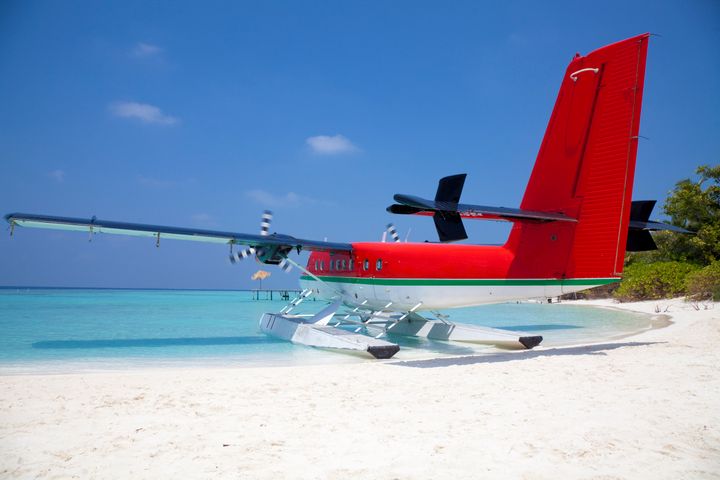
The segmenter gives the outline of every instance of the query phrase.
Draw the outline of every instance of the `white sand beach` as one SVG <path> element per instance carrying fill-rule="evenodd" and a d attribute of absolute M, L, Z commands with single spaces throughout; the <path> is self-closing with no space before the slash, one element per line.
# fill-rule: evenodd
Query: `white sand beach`
<path fill-rule="evenodd" d="M 699 311 L 680 300 L 621 304 L 605 301 L 583 302 L 652 313 L 658 308 L 673 318 L 670 326 L 599 344 L 498 353 L 488 356 L 290 367 L 141 370 L 60 375 L 13 375 L 0 377 L 0 478 L 154 478 L 346 479 L 613 478 L 691 479 L 720 478 L 720 303 L 701 306 Z"/>

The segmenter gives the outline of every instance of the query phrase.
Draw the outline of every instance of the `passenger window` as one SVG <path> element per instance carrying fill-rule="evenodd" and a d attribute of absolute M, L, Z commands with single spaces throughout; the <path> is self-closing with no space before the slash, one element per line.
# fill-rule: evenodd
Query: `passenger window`
<path fill-rule="evenodd" d="M 369 268 L 369 260 L 367 259 L 365 259 L 363 265 L 363 270 L 367 271 Z"/>
<path fill-rule="evenodd" d="M 382 270 L 383 263 L 382 265 L 382 259 L 378 259 L 376 263 L 376 270 L 378 271 Z"/>
<path fill-rule="evenodd" d="M 317 271 L 318 271 L 318 262 L 316 259 L 314 262 L 314 270 Z"/>
<path fill-rule="evenodd" d="M 331 259 L 329 262 L 329 270 L 331 273 L 334 269 L 334 263 Z"/>
<path fill-rule="evenodd" d="M 320 263 L 320 271 L 322 272 L 324 269 L 324 260 L 321 260 Z"/>
<path fill-rule="evenodd" d="M 347 268 L 347 265 L 346 260 L 343 259 L 341 263 L 342 265 L 342 269 L 344 272 Z"/>
<path fill-rule="evenodd" d="M 336 262 L 335 266 L 337 271 L 341 271 L 341 260 L 337 259 Z"/>
<path fill-rule="evenodd" d="M 350 259 L 349 262 L 349 270 L 352 271 L 354 270 L 354 264 L 353 259 Z"/>

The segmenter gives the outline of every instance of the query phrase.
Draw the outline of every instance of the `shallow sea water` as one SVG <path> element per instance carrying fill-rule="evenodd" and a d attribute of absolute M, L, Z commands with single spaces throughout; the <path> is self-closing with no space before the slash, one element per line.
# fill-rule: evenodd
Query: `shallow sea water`
<path fill-rule="evenodd" d="M 251 292 L 241 291 L 29 289 L 0 289 L 0 374 L 70 372 L 92 370 L 120 370 L 139 367 L 246 366 L 339 363 L 373 361 L 364 357 L 305 347 L 274 339 L 260 332 L 258 322 L 263 312 L 278 312 L 287 302 L 277 301 L 253 300 Z M 543 346 L 562 345 L 600 341 L 650 328 L 651 316 L 610 309 L 560 304 L 512 303 L 442 311 L 453 321 L 521 331 L 544 336 Z M 388 339 L 401 345 L 401 351 L 393 358 L 401 360 L 437 356 L 478 354 L 498 352 L 492 347 L 434 341 L 389 335 Z M 326 303 L 308 299 L 294 313 L 318 312 Z"/>

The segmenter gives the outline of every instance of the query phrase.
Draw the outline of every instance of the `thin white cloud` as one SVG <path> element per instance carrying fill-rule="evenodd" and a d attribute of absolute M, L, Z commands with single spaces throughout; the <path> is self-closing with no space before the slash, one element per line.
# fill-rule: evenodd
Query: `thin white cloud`
<path fill-rule="evenodd" d="M 311 205 L 317 203 L 317 200 L 312 198 L 300 195 L 294 192 L 288 192 L 282 195 L 278 195 L 259 189 L 245 191 L 245 195 L 254 202 L 268 208 L 287 207 L 295 207 Z"/>
<path fill-rule="evenodd" d="M 65 174 L 66 175 L 64 171 L 59 169 L 55 169 L 47 174 L 57 182 L 60 183 L 64 182 L 65 178 Z"/>
<path fill-rule="evenodd" d="M 310 137 L 306 139 L 306 142 L 315 153 L 326 155 L 349 153 L 359 150 L 349 139 L 342 135 L 338 134 L 333 136 L 322 135 Z"/>
<path fill-rule="evenodd" d="M 142 42 L 138 42 L 131 51 L 131 55 L 136 58 L 148 58 L 157 56 L 161 54 L 164 50 L 162 47 L 152 44 Z"/>
<path fill-rule="evenodd" d="M 134 102 L 115 102 L 109 106 L 109 110 L 112 115 L 122 118 L 135 119 L 147 124 L 165 125 L 167 126 L 176 124 L 180 119 L 163 113 L 161 109 L 153 105 Z"/>

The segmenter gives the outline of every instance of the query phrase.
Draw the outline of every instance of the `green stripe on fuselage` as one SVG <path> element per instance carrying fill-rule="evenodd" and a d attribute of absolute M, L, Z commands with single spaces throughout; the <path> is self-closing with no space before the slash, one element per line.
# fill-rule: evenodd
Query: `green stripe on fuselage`
<path fill-rule="evenodd" d="M 323 282 L 399 286 L 548 286 L 552 285 L 583 286 L 598 286 L 618 282 L 621 278 L 568 279 L 441 279 L 431 279 L 427 278 L 419 279 L 397 278 L 371 278 L 335 276 L 318 276 Z M 300 280 L 314 280 L 311 276 L 303 275 Z"/>

